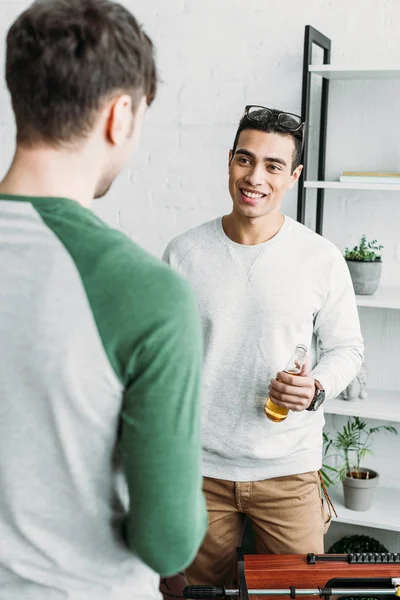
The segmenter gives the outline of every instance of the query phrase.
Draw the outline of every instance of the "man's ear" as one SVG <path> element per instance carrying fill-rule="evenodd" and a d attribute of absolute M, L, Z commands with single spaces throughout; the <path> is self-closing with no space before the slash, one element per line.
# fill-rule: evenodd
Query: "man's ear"
<path fill-rule="evenodd" d="M 106 126 L 106 134 L 109 142 L 114 145 L 121 145 L 132 133 L 132 123 L 133 119 L 132 108 L 132 99 L 129 95 L 125 94 L 113 98 L 108 104 L 106 108 L 107 119 Z"/>
<path fill-rule="evenodd" d="M 291 182 L 289 186 L 289 189 L 292 189 L 298 180 L 301 174 L 303 169 L 303 165 L 299 165 L 293 172 Z"/>
<path fill-rule="evenodd" d="M 228 168 L 230 168 L 233 157 L 233 150 L 231 150 L 233 149 L 229 150 L 228 161 Z"/>

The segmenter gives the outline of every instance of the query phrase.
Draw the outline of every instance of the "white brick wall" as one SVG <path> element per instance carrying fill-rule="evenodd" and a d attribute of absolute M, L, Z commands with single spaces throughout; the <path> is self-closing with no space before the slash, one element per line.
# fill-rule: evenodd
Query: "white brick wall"
<path fill-rule="evenodd" d="M 332 61 L 349 64 L 400 65 L 400 46 L 398 42 L 399 0 L 335 0 L 288 0 L 284 7 L 271 0 L 148 0 L 122 0 L 144 25 L 156 44 L 162 82 L 155 104 L 150 110 L 139 150 L 125 173 L 121 175 L 107 197 L 96 204 L 95 211 L 113 225 L 118 225 L 154 254 L 159 255 L 171 237 L 186 229 L 229 210 L 230 202 L 226 187 L 227 156 L 243 106 L 246 102 L 262 103 L 294 111 L 300 111 L 301 95 L 301 74 L 304 25 L 311 24 L 332 39 Z M 341 247 L 356 241 L 359 231 L 374 234 L 375 217 L 369 218 L 361 209 L 354 215 L 351 206 L 343 209 L 351 214 L 347 228 L 336 231 L 329 210 L 333 202 L 331 191 L 327 196 L 327 235 Z M 388 220 L 388 230 L 383 220 L 378 230 L 387 250 L 387 265 L 382 278 L 400 276 L 400 252 L 397 234 L 399 227 L 399 212 L 392 194 L 384 202 L 387 211 L 395 210 L 395 220 Z M 13 152 L 13 136 L 8 97 L 0 85 L 0 126 L 1 168 L 5 170 Z M 0 0 L 0 34 L 3 38 L 11 21 L 29 2 L 21 0 L 9 1 Z M 340 140 L 327 151 L 333 177 L 344 165 L 335 158 L 341 153 Z M 288 195 L 284 208 L 289 215 L 296 216 L 296 193 L 295 189 Z M 399 151 L 393 149 L 392 156 L 398 159 Z M 332 108 L 332 123 L 337 114 Z"/>
<path fill-rule="evenodd" d="M 265 0 L 124 0 L 124 4 L 140 19 L 156 44 L 162 83 L 155 103 L 149 112 L 140 147 L 131 164 L 115 183 L 107 197 L 96 204 L 96 212 L 111 224 L 120 228 L 154 254 L 160 255 L 170 239 L 182 231 L 230 210 L 230 201 L 227 189 L 227 157 L 243 107 L 247 103 L 259 103 L 296 112 L 300 112 L 304 25 L 311 24 L 332 40 L 332 62 L 349 65 L 386 66 L 400 67 L 399 27 L 400 23 L 400 2 L 395 0 L 287 0 L 283 3 Z M 328 151 L 328 173 L 333 177 L 346 167 L 399 169 L 399 85 L 392 88 L 385 83 L 384 98 L 380 87 L 352 88 L 347 84 L 335 84 L 332 93 L 330 132 Z M 355 243 L 361 233 L 378 238 L 385 246 L 384 283 L 400 279 L 400 215 L 398 194 L 334 194 L 327 195 L 325 234 L 341 247 Z M 0 82 L 0 176 L 7 169 L 14 147 L 14 130 L 7 93 Z M 0 37 L 2 41 L 12 20 L 30 2 L 0 0 Z M 284 209 L 291 217 L 296 215 L 296 189 L 288 195 Z M 4 54 L 3 44 L 0 51 L 0 65 L 3 70 Z M 379 102 L 385 110 L 373 112 Z M 359 117 L 364 107 L 367 117 Z M 355 134 L 350 128 L 360 126 Z M 399 453 L 393 444 L 392 454 Z"/>
<path fill-rule="evenodd" d="M 121 222 L 126 230 L 137 234 L 134 239 L 159 256 L 171 236 L 229 210 L 230 202 L 226 189 L 226 168 L 227 154 L 244 104 L 248 102 L 261 103 L 294 111 L 300 111 L 301 95 L 301 73 L 304 25 L 311 24 L 332 39 L 333 61 L 347 64 L 398 65 L 400 61 L 400 48 L 397 42 L 396 27 L 400 17 L 400 6 L 397 1 L 359 0 L 332 2 L 328 0 L 289 0 L 283 9 L 270 0 L 251 0 L 244 3 L 237 0 L 183 0 L 164 3 L 160 0 L 146 3 L 133 0 L 125 0 L 125 4 L 140 18 L 156 42 L 163 83 L 157 101 L 147 116 L 147 125 L 137 157 L 133 161 L 135 172 L 134 184 L 128 188 L 120 182 L 96 208 L 98 213 L 115 222 L 114 209 L 124 194 L 129 199 L 121 209 Z M 363 231 L 372 236 L 377 219 L 345 207 L 351 217 L 346 228 L 335 231 L 333 214 L 337 209 L 336 197 L 330 191 L 327 195 L 326 235 L 341 247 L 354 243 Z M 399 248 L 397 238 L 400 223 L 398 209 L 383 232 L 382 218 L 376 235 L 384 238 L 387 260 L 382 280 L 400 276 Z M 347 166 L 337 159 L 343 150 L 340 139 L 331 146 L 329 155 L 332 177 Z M 296 194 L 295 190 L 286 198 L 285 209 L 288 214 L 295 216 Z M 387 210 L 395 209 L 396 198 L 392 194 L 382 199 Z M 154 222 L 154 227 L 138 227 L 137 222 L 144 212 L 146 222 Z M 381 160 L 378 165 L 396 169 L 396 164 Z M 336 124 L 337 111 L 332 110 L 332 126 Z M 155 225 L 159 219 L 164 225 L 162 232 Z M 392 158 L 398 159 L 398 151 L 393 147 Z M 353 101 L 348 119 L 352 120 Z M 352 94 L 359 99 L 362 92 Z"/>

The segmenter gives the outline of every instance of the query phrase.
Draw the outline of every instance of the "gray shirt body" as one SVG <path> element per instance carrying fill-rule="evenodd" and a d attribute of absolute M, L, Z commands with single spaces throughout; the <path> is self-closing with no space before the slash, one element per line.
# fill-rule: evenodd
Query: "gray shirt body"
<path fill-rule="evenodd" d="M 291 412 L 285 422 L 275 423 L 266 419 L 264 409 L 269 384 L 279 370 L 284 369 L 296 345 L 301 343 L 308 346 L 311 375 L 320 381 L 326 391 L 326 402 L 338 395 L 356 375 L 362 363 L 363 346 L 355 297 L 347 266 L 339 251 L 333 244 L 292 219 L 286 216 L 284 225 L 274 238 L 264 243 L 252 246 L 237 244 L 225 235 L 220 218 L 202 225 L 175 238 L 166 249 L 164 259 L 191 282 L 197 296 L 202 318 L 205 343 L 203 430 L 203 475 L 233 481 L 253 481 L 317 470 L 321 465 L 322 430 L 324 423 L 324 410 Z"/>

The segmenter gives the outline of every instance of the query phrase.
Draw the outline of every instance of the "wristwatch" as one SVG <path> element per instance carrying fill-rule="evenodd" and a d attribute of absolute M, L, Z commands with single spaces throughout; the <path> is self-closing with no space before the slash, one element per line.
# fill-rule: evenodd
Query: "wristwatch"
<path fill-rule="evenodd" d="M 315 379 L 314 378 L 315 386 L 315 393 L 314 397 L 306 410 L 309 411 L 316 411 L 321 406 L 325 399 L 325 391 L 323 387 L 319 381 Z"/>

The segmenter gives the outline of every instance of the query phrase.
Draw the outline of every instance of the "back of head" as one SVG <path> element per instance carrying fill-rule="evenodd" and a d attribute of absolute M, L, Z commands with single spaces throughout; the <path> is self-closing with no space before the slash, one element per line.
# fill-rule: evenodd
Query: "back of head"
<path fill-rule="evenodd" d="M 275 109 L 266 109 L 270 112 L 266 117 L 265 110 L 261 109 L 253 111 L 250 117 L 247 113 L 241 118 L 235 137 L 232 150 L 234 155 L 238 144 L 239 137 L 241 132 L 248 129 L 253 129 L 267 133 L 271 133 L 281 135 L 292 139 L 294 146 L 292 165 L 292 172 L 301 164 L 301 160 L 303 147 L 303 124 L 296 130 L 291 128 L 298 127 L 298 123 L 292 119 L 290 113 L 285 113 Z"/>
<path fill-rule="evenodd" d="M 132 14 L 119 4 L 106 0 L 37 0 L 13 24 L 7 35 L 6 79 L 16 120 L 18 144 L 28 146 L 43 143 L 55 146 L 72 143 L 87 135 L 92 128 L 102 104 L 116 93 L 129 93 L 132 98 L 134 111 L 144 94 L 149 105 L 155 97 L 157 76 L 151 40 L 144 32 Z"/>

